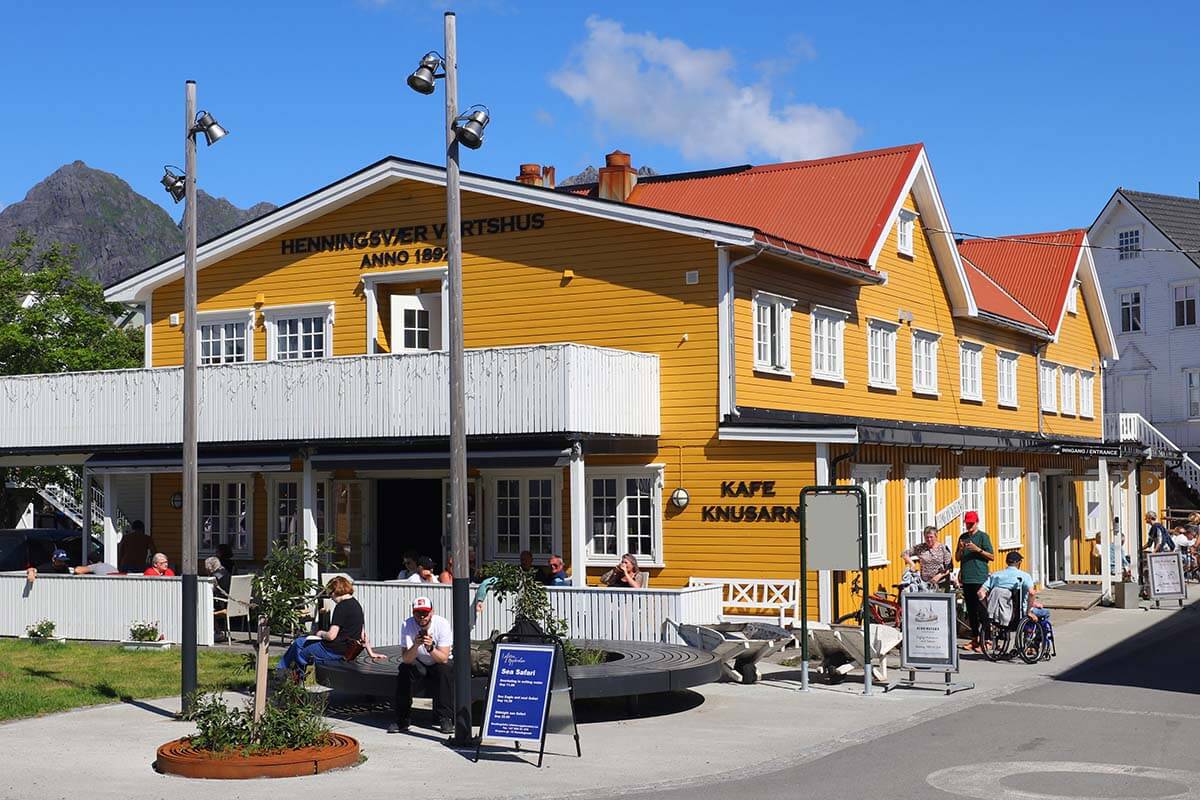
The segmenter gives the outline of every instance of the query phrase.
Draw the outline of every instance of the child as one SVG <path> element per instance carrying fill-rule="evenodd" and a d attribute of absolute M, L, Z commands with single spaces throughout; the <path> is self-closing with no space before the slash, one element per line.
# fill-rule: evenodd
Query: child
<path fill-rule="evenodd" d="M 932 588 L 922 579 L 920 569 L 920 561 L 915 557 L 909 560 L 906 571 L 902 575 L 900 581 L 900 592 L 913 591 L 932 591 Z"/>

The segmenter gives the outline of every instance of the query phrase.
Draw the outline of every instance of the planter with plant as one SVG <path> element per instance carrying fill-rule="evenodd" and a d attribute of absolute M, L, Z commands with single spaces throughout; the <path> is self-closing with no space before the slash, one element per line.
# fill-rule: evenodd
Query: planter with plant
<path fill-rule="evenodd" d="M 26 627 L 26 637 L 30 642 L 37 643 L 65 643 L 65 637 L 55 637 L 56 624 L 51 620 L 47 619 L 43 619 Z"/>
<path fill-rule="evenodd" d="M 301 545 L 275 547 L 252 582 L 252 605 L 258 615 L 258 647 L 249 660 L 257 674 L 254 701 L 242 707 L 230 707 L 219 694 L 198 694 L 188 718 L 197 724 L 197 733 L 160 746 L 155 764 L 158 770 L 188 777 L 231 778 L 286 777 L 312 774 L 359 763 L 359 744 L 354 738 L 332 732 L 323 715 L 326 703 L 321 699 L 314 699 L 301 683 L 280 681 L 268 697 L 268 645 L 271 633 L 296 634 L 317 607 L 321 589 L 319 581 L 304 577 L 305 564 L 320 564 L 319 553 Z"/>
<path fill-rule="evenodd" d="M 140 621 L 131 623 L 129 631 L 129 639 L 122 642 L 122 646 L 127 650 L 166 650 L 172 648 L 172 643 L 166 640 L 160 631 L 158 622 Z"/>

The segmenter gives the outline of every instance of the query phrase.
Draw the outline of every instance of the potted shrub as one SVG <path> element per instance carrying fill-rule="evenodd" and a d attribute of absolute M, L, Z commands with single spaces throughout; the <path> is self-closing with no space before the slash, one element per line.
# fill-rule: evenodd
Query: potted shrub
<path fill-rule="evenodd" d="M 34 643 L 65 643 L 65 637 L 55 637 L 56 624 L 51 619 L 43 619 L 26 627 L 26 636 L 28 640 Z"/>
<path fill-rule="evenodd" d="M 131 623 L 129 631 L 129 638 L 121 643 L 125 650 L 167 650 L 172 647 L 172 643 L 166 640 L 160 631 L 158 622 L 141 621 Z"/>

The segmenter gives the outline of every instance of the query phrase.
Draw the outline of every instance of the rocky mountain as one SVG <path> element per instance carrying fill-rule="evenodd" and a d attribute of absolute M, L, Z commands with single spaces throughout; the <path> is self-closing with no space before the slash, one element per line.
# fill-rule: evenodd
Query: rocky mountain
<path fill-rule="evenodd" d="M 589 165 L 581 172 L 577 174 L 566 178 L 558 182 L 559 186 L 595 183 L 599 181 L 599 173 L 596 167 Z M 639 177 L 658 175 L 657 171 L 648 166 L 642 166 L 637 169 L 637 173 Z"/>
<path fill-rule="evenodd" d="M 137 193 L 119 176 L 86 166 L 81 160 L 60 168 L 31 189 L 23 200 L 0 210 L 0 248 L 11 243 L 22 229 L 31 233 L 39 243 L 57 242 L 77 247 L 76 268 L 107 285 L 181 251 L 183 247 L 182 227 L 162 207 Z M 202 242 L 274 209 L 272 204 L 260 203 L 248 209 L 240 209 L 223 198 L 214 198 L 200 190 L 197 196 L 198 240 Z"/>

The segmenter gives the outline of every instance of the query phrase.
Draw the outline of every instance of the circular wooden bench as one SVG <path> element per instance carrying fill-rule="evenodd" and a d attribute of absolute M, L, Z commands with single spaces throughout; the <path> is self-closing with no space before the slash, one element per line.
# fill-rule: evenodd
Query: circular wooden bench
<path fill-rule="evenodd" d="M 711 653 L 686 646 L 643 642 L 598 640 L 576 640 L 575 644 L 583 648 L 603 650 L 610 654 L 608 661 L 595 665 L 568 667 L 576 699 L 622 697 L 680 690 L 716 681 L 721 675 L 721 662 Z M 401 646 L 375 647 L 377 652 L 388 656 L 388 661 L 373 661 L 362 655 L 354 662 L 336 661 L 317 664 L 315 669 L 317 682 L 338 692 L 391 699 L 395 690 L 395 679 L 402 650 Z M 484 700 L 487 689 L 488 676 L 472 676 L 472 700 Z"/>

